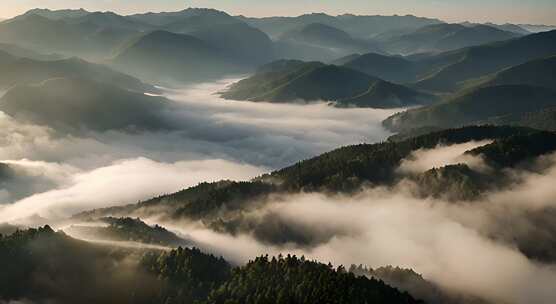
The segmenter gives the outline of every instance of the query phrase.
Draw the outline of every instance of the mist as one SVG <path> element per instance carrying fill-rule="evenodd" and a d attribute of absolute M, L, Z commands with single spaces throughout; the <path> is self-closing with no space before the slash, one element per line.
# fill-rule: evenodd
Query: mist
<path fill-rule="evenodd" d="M 448 165 L 461 164 L 465 164 L 474 169 L 479 170 L 486 170 L 487 168 L 480 156 L 474 156 L 463 153 L 465 152 L 490 143 L 493 141 L 480 141 L 478 142 L 472 141 L 467 143 L 444 146 L 440 145 L 433 149 L 421 149 L 412 152 L 410 156 L 402 161 L 399 171 L 407 173 L 421 173 L 434 168 L 439 168 Z"/>
<path fill-rule="evenodd" d="M 293 253 L 337 265 L 365 264 L 371 267 L 394 265 L 413 269 L 448 292 L 473 296 L 497 303 L 549 303 L 556 300 L 552 284 L 556 279 L 556 269 L 550 259 L 540 260 L 527 255 L 526 250 L 536 253 L 534 243 L 552 243 L 544 237 L 556 227 L 539 225 L 538 216 L 555 207 L 556 155 L 539 158 L 535 171 L 519 169 L 504 172 L 515 183 L 504 189 L 489 192 L 478 201 L 458 202 L 414 196 L 412 180 L 403 180 L 395 187 L 368 188 L 352 196 L 311 193 L 272 197 L 267 201 L 237 215 L 247 228 L 234 234 L 219 232 L 201 222 L 165 222 L 155 218 L 143 219 L 152 224 L 157 223 L 190 239 L 197 246 L 219 254 L 240 266 L 257 255 L 268 254 Z M 175 110 L 163 113 L 165 118 L 181 126 L 180 130 L 132 132 L 114 130 L 67 135 L 49 127 L 20 122 L 6 115 L 0 116 L 1 132 L 4 136 L 0 148 L 2 163 L 13 166 L 35 179 L 20 179 L 13 189 L 35 189 L 23 197 L 7 192 L 3 194 L 4 205 L 0 207 L 0 222 L 19 222 L 26 219 L 45 221 L 62 220 L 82 211 L 129 204 L 163 194 L 175 192 L 201 183 L 224 179 L 248 180 L 267 172 L 344 145 L 384 140 L 389 134 L 379 122 L 397 110 L 337 109 L 324 103 L 304 104 L 279 104 L 226 101 L 214 94 L 235 80 L 227 79 L 219 82 L 194 85 L 179 89 L 163 89 L 164 95 L 175 103 Z M 399 174 L 410 176 L 447 165 L 465 163 L 473 170 L 486 172 L 490 170 L 480 156 L 470 156 L 464 152 L 491 142 L 481 141 L 415 151 L 400 163 Z M 109 244 L 135 248 L 143 244 Z"/>
<path fill-rule="evenodd" d="M 76 134 L 65 133 L 51 127 L 20 121 L 0 112 L 0 162 L 15 165 L 27 172 L 37 171 L 40 163 L 45 173 L 33 180 L 18 179 L 12 182 L 13 186 L 2 193 L 2 203 L 11 205 L 0 207 L 0 222 L 37 215 L 48 218 L 61 218 L 89 209 L 134 203 L 157 195 L 174 192 L 200 183 L 225 179 L 244 180 L 322 153 L 343 145 L 380 141 L 390 134 L 381 125 L 381 121 L 396 110 L 340 109 L 320 103 L 294 105 L 228 101 L 222 99 L 215 94 L 238 79 L 225 79 L 217 82 L 193 85 L 178 89 L 163 89 L 173 106 L 172 111 L 163 112 L 161 117 L 180 126 L 178 130 L 129 132 L 118 130 L 102 132 L 88 131 Z M 24 193 L 16 189 L 28 189 Z"/>
<path fill-rule="evenodd" d="M 56 219 L 68 217 L 75 213 L 91 209 L 132 203 L 165 193 L 172 193 L 197 184 L 201 182 L 209 182 L 223 179 L 242 180 L 247 180 L 263 173 L 264 169 L 245 164 L 240 164 L 218 159 L 210 160 L 183 161 L 172 163 L 161 163 L 145 158 L 136 158 L 116 161 L 110 165 L 94 169 L 90 171 L 80 171 L 67 178 L 66 185 L 44 192 L 35 194 L 8 205 L 0 208 L 0 220 L 7 221 L 38 215 L 44 218 Z"/>
<path fill-rule="evenodd" d="M 554 225 L 539 222 L 539 214 L 545 214 L 549 223 L 554 221 L 556 192 L 553 186 L 556 181 L 556 154 L 539 158 L 537 164 L 544 168 L 539 173 L 519 169 L 509 170 L 503 174 L 519 176 L 518 182 L 502 190 L 492 190 L 479 200 L 470 202 L 457 202 L 438 199 L 414 197 L 410 180 L 405 180 L 392 188 L 383 187 L 367 188 L 353 196 L 308 193 L 275 197 L 261 207 L 241 212 L 242 221 L 251 223 L 250 230 L 235 234 L 219 233 L 198 222 L 165 222 L 165 226 L 184 234 L 205 248 L 223 255 L 237 264 L 242 264 L 256 256 L 265 254 L 274 255 L 290 253 L 339 265 L 364 264 L 374 268 L 389 265 L 411 268 L 449 293 L 476 297 L 494 303 L 553 303 L 556 299 L 556 292 L 553 287 L 556 280 L 556 266 L 553 259 L 543 261 L 530 257 L 524 252 L 535 249 L 521 245 L 542 244 L 550 249 L 553 244 L 546 238 L 553 234 Z M 277 233 L 287 233 L 268 223 L 267 218 L 289 227 L 287 232 L 295 241 L 295 236 L 302 235 L 317 242 L 308 244 L 272 242 L 258 234 L 257 230 L 276 229 Z M 451 154 L 446 163 L 435 163 L 439 166 L 450 163 L 457 154 L 462 155 L 465 149 L 476 147 L 477 143 L 440 147 L 425 153 Z M 151 223 L 159 221 L 152 217 Z"/>

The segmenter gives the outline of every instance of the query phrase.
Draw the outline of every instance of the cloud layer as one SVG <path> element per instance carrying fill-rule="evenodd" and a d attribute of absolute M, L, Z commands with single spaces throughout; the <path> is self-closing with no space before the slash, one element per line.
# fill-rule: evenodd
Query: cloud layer
<path fill-rule="evenodd" d="M 389 265 L 411 268 L 450 292 L 478 297 L 496 303 L 552 303 L 556 301 L 556 291 L 553 287 L 556 280 L 556 266 L 552 260 L 543 262 L 530 258 L 523 252 L 532 253 L 539 247 L 554 253 L 556 209 L 556 154 L 540 158 L 539 163 L 546 167 L 541 172 L 512 171 L 505 174 L 517 176 L 520 182 L 506 189 L 487 193 L 480 201 L 460 202 L 415 198 L 405 182 L 394 188 L 371 188 L 353 196 L 331 196 L 315 193 L 278 197 L 263 207 L 242 213 L 243 220 L 266 225 L 271 220 L 286 223 L 291 235 L 303 235 L 320 241 L 309 246 L 292 243 L 271 244 L 261 239 L 254 230 L 233 235 L 218 233 L 208 229 L 199 223 L 177 222 L 168 225 L 194 240 L 238 263 L 243 263 L 255 256 L 265 254 L 294 253 L 338 265 L 365 264 L 374 267 Z M 460 150 L 458 146 L 438 148 L 445 155 L 447 149 Z"/>

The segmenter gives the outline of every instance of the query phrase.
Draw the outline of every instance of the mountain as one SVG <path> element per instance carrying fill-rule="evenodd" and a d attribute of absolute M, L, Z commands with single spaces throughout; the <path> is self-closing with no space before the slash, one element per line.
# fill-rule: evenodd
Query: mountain
<path fill-rule="evenodd" d="M 407 189 L 418 197 L 427 198 L 431 197 L 443 199 L 446 203 L 476 202 L 493 191 L 512 189 L 518 181 L 511 168 L 523 168 L 540 173 L 545 167 L 527 166 L 540 156 L 552 154 L 556 151 L 556 133 L 546 132 L 520 127 L 471 126 L 466 128 L 444 130 L 400 141 L 346 146 L 259 177 L 247 182 L 224 181 L 212 183 L 205 183 L 171 194 L 158 197 L 136 204 L 89 211 L 76 215 L 74 219 L 86 218 L 91 219 L 107 216 L 156 216 L 162 221 L 192 220 L 199 221 L 208 229 L 234 236 L 247 233 L 268 246 L 294 245 L 303 248 L 314 248 L 331 240 L 334 234 L 291 223 L 291 219 L 272 212 L 264 216 L 258 216 L 258 211 L 264 208 L 266 202 L 297 194 L 320 193 L 334 197 L 339 194 L 349 194 L 358 193 L 370 185 L 387 188 L 405 185 L 412 180 L 414 187 Z M 405 173 L 398 168 L 418 150 L 436 149 L 439 145 L 445 146 L 486 140 L 492 141 L 480 147 L 463 152 L 461 156 L 481 157 L 491 170 L 478 170 L 464 164 L 448 165 L 430 169 L 422 173 Z M 535 236 L 522 232 L 516 240 L 510 232 L 507 238 L 486 236 L 511 245 L 517 244 L 526 256 L 548 262 L 556 260 L 556 255 L 545 249 L 555 245 L 550 233 L 540 242 L 534 242 Z M 529 215 L 533 218 L 547 213 L 546 208 Z M 554 230 L 553 226 L 543 224 L 543 228 Z"/>
<path fill-rule="evenodd" d="M 330 195 L 357 193 L 369 185 L 388 187 L 394 187 L 401 182 L 413 181 L 416 186 L 410 190 L 421 198 L 436 197 L 448 202 L 475 201 L 490 190 L 507 189 L 516 185 L 515 175 L 507 175 L 508 169 L 522 166 L 542 155 L 556 152 L 556 134 L 527 128 L 516 127 L 473 126 L 463 128 L 446 130 L 423 135 L 398 142 L 387 142 L 375 144 L 363 144 L 343 147 L 256 178 L 248 182 L 236 182 L 226 181 L 207 183 L 131 205 L 94 210 L 75 215 L 74 219 L 91 219 L 107 216 L 157 216 L 162 221 L 190 220 L 201 221 L 207 229 L 232 235 L 248 234 L 265 244 L 278 246 L 293 245 L 305 248 L 313 248 L 329 241 L 334 235 L 329 233 L 292 224 L 291 219 L 273 213 L 259 217 L 254 214 L 269 200 L 301 193 L 322 193 Z M 428 170 L 422 173 L 404 173 L 399 170 L 400 165 L 417 150 L 435 148 L 439 145 L 450 145 L 487 140 L 493 142 L 461 154 L 480 156 L 493 169 L 488 171 L 477 171 L 464 164 L 449 165 Z M 554 256 L 543 256 L 539 249 L 546 245 L 530 243 L 531 236 L 524 235 L 518 240 L 508 239 L 509 244 L 519 243 L 525 255 L 551 260 Z"/>
<path fill-rule="evenodd" d="M 98 60 L 102 60 L 111 53 L 113 49 L 138 33 L 145 27 L 135 23 L 113 13 L 91 13 L 80 17 L 52 19 L 36 14 L 25 14 L 4 22 L 0 23 L 0 42 L 14 44 L 42 53 L 58 53 L 69 56 L 78 56 Z"/>
<path fill-rule="evenodd" d="M 348 33 L 352 36 L 358 38 L 366 39 L 381 33 L 397 29 L 416 29 L 427 25 L 441 23 L 441 20 L 427 18 L 417 17 L 409 15 L 403 16 L 372 16 L 345 14 L 346 15 L 333 16 L 321 13 L 314 13 L 293 17 L 275 17 L 253 18 L 242 16 L 238 16 L 237 18 L 263 31 L 273 38 L 277 38 L 287 32 L 304 26 L 313 23 L 319 23 L 340 29 Z"/>
<path fill-rule="evenodd" d="M 545 58 L 537 59 L 515 66 L 505 69 L 491 75 L 485 76 L 475 80 L 471 80 L 464 85 L 468 86 L 479 86 L 483 87 L 501 85 L 524 85 L 539 86 L 556 89 L 556 55 Z"/>
<path fill-rule="evenodd" d="M 188 34 L 206 42 L 222 50 L 226 50 L 227 53 L 238 61 L 251 66 L 256 66 L 270 62 L 276 57 L 273 43 L 265 33 L 244 23 L 237 22 L 233 24 L 214 25 L 193 31 L 188 31 Z"/>
<path fill-rule="evenodd" d="M 294 44 L 308 45 L 336 51 L 339 57 L 343 55 L 360 52 L 366 53 L 371 51 L 378 52 L 382 52 L 377 45 L 367 40 L 358 39 L 354 38 L 346 32 L 334 27 L 320 23 L 312 23 L 287 32 L 280 37 L 280 41 Z"/>
<path fill-rule="evenodd" d="M 371 300 L 375 303 L 417 304 L 423 303 L 375 278 L 357 277 L 340 266 L 336 270 L 330 265 L 289 255 L 270 258 L 266 256 L 258 257 L 243 266 L 233 267 L 224 259 L 203 252 L 196 248 L 179 248 L 168 251 L 97 245 L 73 239 L 62 232 L 54 232 L 50 226 L 20 231 L 5 237 L 0 237 L 0 259 L 4 268 L 0 275 L 0 300 L 10 302 L 22 299 L 41 303 L 45 301 L 60 303 L 195 303 L 239 303 L 254 304 L 260 301 L 283 303 L 317 304 L 325 300 L 329 303 L 367 303 Z M 305 291 L 301 294 L 296 287 L 302 284 Z"/>
<path fill-rule="evenodd" d="M 70 9 L 57 10 L 43 9 L 38 8 L 27 11 L 25 14 L 15 18 L 20 18 L 25 16 L 34 15 L 38 15 L 50 19 L 54 20 L 58 20 L 70 18 L 78 18 L 83 17 L 91 13 L 83 9 L 78 9 L 74 10 Z"/>
<path fill-rule="evenodd" d="M 484 25 L 466 26 L 459 24 L 436 24 L 426 26 L 413 32 L 387 38 L 382 42 L 385 46 L 387 52 L 399 54 L 404 54 L 447 51 L 477 45 L 514 38 L 520 36 L 519 34 L 512 32 L 505 31 L 489 26 Z"/>
<path fill-rule="evenodd" d="M 0 110 L 17 119 L 50 126 L 56 129 L 66 130 L 67 132 L 120 130 L 156 130 L 172 128 L 171 124 L 161 117 L 161 113 L 168 105 L 168 101 L 163 98 L 147 96 L 142 93 L 137 93 L 108 84 L 81 78 L 54 78 L 43 82 L 37 85 L 17 85 L 11 88 L 0 100 Z"/>
<path fill-rule="evenodd" d="M 65 21 L 59 20 L 52 20 L 36 14 L 32 14 L 16 18 L 0 23 L 0 42 L 15 44 L 41 52 L 57 52 L 65 54 L 90 53 L 86 49 L 92 46 L 85 38 L 84 32 L 86 29 L 76 26 L 70 26 Z"/>
<path fill-rule="evenodd" d="M 376 107 L 382 108 L 399 107 L 414 104 L 423 104 L 432 102 L 434 97 L 414 91 L 410 89 L 381 80 L 352 69 L 331 65 L 327 65 L 317 62 L 285 61 L 277 61 L 263 67 L 253 76 L 234 84 L 226 91 L 221 93 L 221 96 L 228 99 L 277 102 L 314 101 L 333 101 L 339 106 Z"/>
<path fill-rule="evenodd" d="M 446 101 L 421 108 L 409 110 L 392 116 L 382 123 L 391 130 L 407 130 L 413 128 L 429 126 L 442 127 L 455 127 L 477 123 L 492 118 L 511 114 L 516 115 L 539 110 L 556 105 L 556 90 L 547 88 L 523 85 L 506 85 L 490 87 L 478 88 L 455 96 Z"/>
<path fill-rule="evenodd" d="M 72 24 L 85 24 L 94 25 L 100 28 L 107 28 L 127 30 L 134 31 L 144 31 L 151 30 L 154 28 L 152 25 L 137 21 L 127 17 L 122 16 L 112 12 L 93 12 L 79 16 L 63 18 L 67 23 Z"/>
<path fill-rule="evenodd" d="M 221 258 L 206 254 L 197 249 L 179 249 L 167 252 L 137 248 L 125 248 L 114 246 L 98 245 L 74 239 L 61 232 L 54 232 L 50 226 L 17 232 L 5 237 L 0 237 L 0 257 L 3 270 L 0 274 L 0 300 L 10 302 L 24 298 L 30 301 L 41 303 L 46 301 L 60 303 L 165 303 L 178 296 L 185 302 L 203 300 L 213 288 L 219 287 L 230 276 L 231 266 Z"/>
<path fill-rule="evenodd" d="M 416 83 L 416 86 L 423 89 L 433 90 L 448 91 L 455 90 L 462 86 L 466 80 L 484 76 L 498 71 L 536 59 L 554 55 L 556 52 L 556 31 L 551 31 L 526 36 L 506 41 L 466 48 L 433 56 L 420 60 L 419 64 L 425 67 L 428 72 L 423 72 L 421 80 Z"/>
<path fill-rule="evenodd" d="M 216 25 L 233 24 L 240 22 L 240 21 L 224 12 L 212 9 L 204 8 L 189 8 L 181 11 L 173 12 L 148 13 L 131 15 L 126 17 L 139 22 L 145 23 L 160 27 L 166 27 L 166 30 L 173 30 L 182 31 L 189 30 L 191 31 Z"/>
<path fill-rule="evenodd" d="M 245 67 L 238 63 L 230 52 L 216 47 L 204 41 L 190 35 L 178 34 L 162 31 L 155 31 L 144 35 L 130 42 L 121 49 L 113 60 L 115 66 L 129 73 L 158 82 L 177 82 L 200 81 L 221 77 L 227 74 L 232 74 L 244 71 Z"/>
<path fill-rule="evenodd" d="M 212 183 L 205 183 L 171 194 L 158 197 L 132 205 L 94 210 L 75 215 L 74 219 L 91 219 L 108 216 L 119 216 L 132 215 L 139 210 L 142 215 L 155 215 L 161 206 L 165 206 L 167 211 L 166 216 L 172 219 L 186 218 L 195 219 L 204 219 L 208 224 L 213 217 L 218 221 L 223 216 L 220 212 L 225 205 L 230 212 L 247 209 L 255 202 L 264 201 L 264 197 L 269 194 L 309 192 L 340 193 L 350 193 L 365 185 L 371 184 L 379 186 L 393 185 L 401 178 L 397 170 L 403 159 L 407 157 L 414 151 L 421 149 L 432 149 L 441 143 L 446 145 L 485 140 L 501 140 L 514 136 L 527 136 L 540 132 L 533 129 L 517 127 L 472 126 L 463 128 L 439 131 L 396 142 L 392 141 L 374 144 L 363 144 L 343 147 L 259 177 L 249 182 L 236 182 L 224 181 Z M 551 133 L 541 132 L 545 138 L 536 140 L 542 142 L 556 136 Z M 516 147 L 516 151 L 527 148 L 526 146 Z"/>
<path fill-rule="evenodd" d="M 5 72 L 0 75 L 0 88 L 8 88 L 17 84 L 25 84 L 41 82 L 52 78 L 69 77 L 78 77 L 85 78 L 118 86 L 127 90 L 139 92 L 155 93 L 159 91 L 154 86 L 146 84 L 135 78 L 130 76 L 113 70 L 105 66 L 97 64 L 93 64 L 77 58 L 73 58 L 58 60 L 42 61 L 25 58 L 16 58 L 0 53 L 0 68 Z"/>
<path fill-rule="evenodd" d="M 360 71 L 373 76 L 389 81 L 400 83 L 410 82 L 414 78 L 411 76 L 415 74 L 416 67 L 414 63 L 400 56 L 387 56 L 374 53 L 369 53 L 362 55 L 353 57 L 349 59 L 345 59 L 342 65 L 345 67 Z"/>

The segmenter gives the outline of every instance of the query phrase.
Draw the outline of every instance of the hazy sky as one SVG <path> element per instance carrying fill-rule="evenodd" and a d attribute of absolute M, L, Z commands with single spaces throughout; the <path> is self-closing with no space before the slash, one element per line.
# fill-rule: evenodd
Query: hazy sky
<path fill-rule="evenodd" d="M 498 23 L 510 22 L 515 23 L 531 23 L 556 25 L 556 0 L 340 0 L 282 0 L 278 1 L 272 0 L 156 0 L 0 0 L 0 17 L 7 18 L 21 13 L 29 9 L 37 7 L 58 9 L 63 8 L 84 8 L 90 10 L 110 10 L 125 14 L 149 11 L 179 10 L 188 7 L 209 7 L 226 11 L 231 14 L 240 14 L 252 16 L 295 15 L 312 12 L 323 12 L 331 14 L 353 13 L 358 14 L 412 14 L 420 16 L 435 17 L 451 22 L 464 21 L 490 21 Z"/>

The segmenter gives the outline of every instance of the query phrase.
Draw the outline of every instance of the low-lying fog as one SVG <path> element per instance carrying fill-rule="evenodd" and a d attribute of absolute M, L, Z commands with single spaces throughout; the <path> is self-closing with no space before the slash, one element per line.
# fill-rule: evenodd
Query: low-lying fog
<path fill-rule="evenodd" d="M 281 223 L 286 226 L 268 224 L 266 228 L 280 231 L 280 227 L 288 227 L 288 233 L 294 232 L 319 240 L 318 244 L 307 246 L 292 243 L 279 246 L 262 241 L 252 233 L 241 233 L 234 236 L 215 232 L 196 222 L 176 222 L 163 224 L 237 263 L 243 263 L 255 256 L 267 254 L 273 255 L 293 253 L 337 265 L 366 264 L 374 268 L 389 265 L 412 268 L 448 292 L 485 299 L 492 303 L 534 303 L 539 304 L 556 303 L 556 264 L 530 259 L 518 248 L 518 244 L 540 248 L 550 247 L 552 243 L 542 244 L 552 237 L 555 225 L 545 223 L 556 207 L 556 154 L 542 158 L 537 162 L 545 168 L 541 174 L 515 170 L 506 173 L 518 177 L 520 181 L 508 189 L 491 191 L 478 201 L 461 202 L 416 198 L 411 190 L 414 185 L 409 181 L 404 181 L 394 188 L 369 188 L 354 196 L 331 196 L 315 193 L 277 197 L 260 208 L 245 212 L 242 217 L 256 223 Z M 466 150 L 481 144 L 475 142 L 416 152 L 406 160 L 421 170 L 452 163 Z M 473 165 L 479 163 L 480 159 L 464 158 L 462 162 Z M 155 223 L 159 220 L 151 217 L 150 222 Z M 431 164 L 431 158 L 438 160 Z M 478 169 L 486 169 L 484 164 Z"/>
<path fill-rule="evenodd" d="M 167 114 L 169 119 L 181 120 L 186 128 L 180 132 L 128 133 L 113 131 L 76 136 L 64 135 L 46 127 L 20 123 L 5 115 L 0 115 L 0 159 L 12 169 L 17 177 L 2 184 L 0 222 L 11 221 L 35 215 L 51 218 L 62 218 L 83 210 L 132 203 L 160 194 L 173 192 L 201 182 L 223 179 L 246 180 L 263 173 L 344 145 L 383 140 L 390 134 L 381 127 L 381 121 L 396 110 L 338 109 L 323 104 L 293 105 L 226 101 L 213 94 L 234 80 L 217 82 L 164 91 L 166 96 L 182 106 L 182 110 Z M 259 254 L 293 253 L 345 265 L 362 263 L 374 267 L 391 265 L 411 268 L 446 289 L 487 299 L 495 303 L 556 303 L 556 265 L 527 258 L 513 241 L 524 237 L 533 244 L 542 243 L 551 232 L 535 223 L 546 208 L 556 208 L 556 155 L 543 158 L 544 174 L 517 171 L 507 173 L 520 178 L 522 182 L 502 191 L 493 191 L 477 202 L 449 202 L 438 199 L 419 199 L 412 195 L 412 182 L 403 182 L 393 189 L 372 188 L 352 197 L 305 194 L 276 198 L 262 208 L 247 212 L 244 216 L 255 221 L 271 217 L 320 240 L 311 246 L 288 245 L 269 245 L 248 232 L 233 236 L 208 230 L 201 222 L 167 222 L 159 223 L 192 239 L 196 243 L 240 264 Z M 399 171 L 417 173 L 446 164 L 465 163 L 475 170 L 489 170 L 480 158 L 462 155 L 465 151 L 489 143 L 484 141 L 416 151 L 401 164 Z M 148 223 L 157 223 L 157 219 L 147 218 Z M 503 241 L 493 239 L 492 235 L 500 236 Z"/>
<path fill-rule="evenodd" d="M 169 119 L 178 120 L 184 127 L 181 131 L 128 133 L 117 131 L 89 132 L 84 135 L 66 135 L 47 127 L 22 123 L 0 112 L 0 161 L 11 165 L 19 178 L 6 182 L 0 196 L 5 207 L 0 207 L 0 222 L 37 214 L 48 217 L 62 217 L 90 208 L 132 203 L 160 194 L 173 192 L 203 182 L 223 179 L 246 180 L 273 169 L 280 168 L 344 145 L 385 140 L 389 133 L 381 127 L 381 121 L 397 110 L 351 109 L 338 109 L 322 103 L 303 105 L 278 104 L 227 101 L 214 94 L 238 79 L 227 79 L 214 83 L 200 84 L 179 89 L 165 90 L 165 96 L 179 104 L 178 110 L 167 114 Z M 41 189 L 35 192 L 29 193 L 29 189 Z"/>

